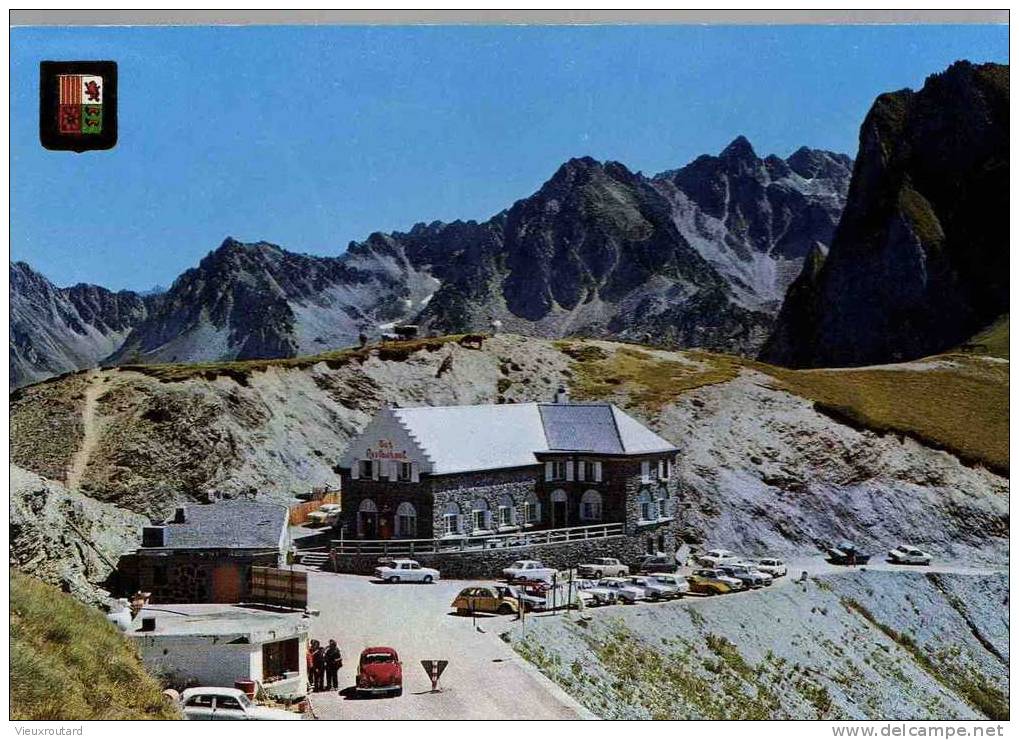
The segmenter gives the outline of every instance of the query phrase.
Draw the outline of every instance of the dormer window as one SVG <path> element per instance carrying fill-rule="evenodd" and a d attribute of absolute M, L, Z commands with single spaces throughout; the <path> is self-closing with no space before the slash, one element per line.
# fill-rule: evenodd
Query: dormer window
<path fill-rule="evenodd" d="M 567 462 L 563 460 L 546 461 L 546 480 L 553 481 L 559 481 L 566 480 L 567 474 Z"/>
<path fill-rule="evenodd" d="M 400 462 L 398 470 L 398 481 L 405 482 L 411 481 L 412 477 L 412 462 Z"/>

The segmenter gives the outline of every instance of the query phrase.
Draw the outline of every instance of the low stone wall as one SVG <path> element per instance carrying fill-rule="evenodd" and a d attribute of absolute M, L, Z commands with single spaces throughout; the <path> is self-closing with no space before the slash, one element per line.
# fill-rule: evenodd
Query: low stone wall
<path fill-rule="evenodd" d="M 501 571 L 515 560 L 526 559 L 540 560 L 546 566 L 564 570 L 585 562 L 594 557 L 615 557 L 632 566 L 639 565 L 645 556 L 641 543 L 634 538 L 623 534 L 606 538 L 505 548 L 438 553 L 420 553 L 413 556 L 421 565 L 438 569 L 444 578 L 501 578 Z M 380 556 L 376 554 L 344 554 L 332 553 L 328 567 L 342 573 L 370 575 L 378 565 Z"/>

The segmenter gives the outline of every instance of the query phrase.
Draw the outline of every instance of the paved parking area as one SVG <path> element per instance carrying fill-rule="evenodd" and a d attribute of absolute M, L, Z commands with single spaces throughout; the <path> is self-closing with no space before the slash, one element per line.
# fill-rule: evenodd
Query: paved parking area
<path fill-rule="evenodd" d="M 561 619 L 565 616 L 530 614 L 522 624 L 513 617 L 495 616 L 461 617 L 451 614 L 450 603 L 460 590 L 475 581 L 442 581 L 436 584 L 380 584 L 367 577 L 313 571 L 309 572 L 310 605 L 322 614 L 312 622 L 311 637 L 324 641 L 335 638 L 344 654 L 344 666 L 340 672 L 340 692 L 324 692 L 311 695 L 312 712 L 320 719 L 575 719 L 592 715 L 512 651 L 498 636 L 508 630 L 526 629 L 529 620 Z M 404 692 L 401 697 L 359 699 L 351 696 L 358 657 L 364 646 L 387 645 L 399 651 L 404 667 Z M 937 562 L 928 567 L 896 566 L 877 558 L 867 569 L 919 572 L 991 573 L 1003 568 Z M 805 570 L 809 576 L 848 571 L 847 567 L 831 565 L 819 557 L 789 562 L 789 576 L 777 580 L 771 588 L 788 587 Z M 423 659 L 442 659 L 451 661 L 440 681 L 441 693 L 430 694 L 430 682 L 419 662 Z M 720 596 L 694 597 L 670 604 L 659 604 L 657 608 L 675 608 L 684 603 L 693 608 L 702 599 L 754 598 L 755 591 Z M 634 608 L 627 606 L 600 607 L 608 611 Z M 684 575 L 693 569 L 682 568 Z"/>
<path fill-rule="evenodd" d="M 312 623 L 311 637 L 323 641 L 336 639 L 345 659 L 340 674 L 340 691 L 311 694 L 312 711 L 318 719 L 571 719 L 591 716 L 582 707 L 513 652 L 498 636 L 500 632 L 521 627 L 512 617 L 459 617 L 451 614 L 450 602 L 469 581 L 441 581 L 436 584 L 377 584 L 367 577 L 312 571 L 308 573 L 310 606 L 322 612 Z M 400 653 L 404 674 L 404 691 L 402 697 L 357 699 L 344 690 L 354 686 L 357 659 L 364 646 L 389 645 Z M 430 694 L 431 684 L 419 662 L 423 659 L 444 659 L 450 662 L 440 680 L 441 693 Z"/>

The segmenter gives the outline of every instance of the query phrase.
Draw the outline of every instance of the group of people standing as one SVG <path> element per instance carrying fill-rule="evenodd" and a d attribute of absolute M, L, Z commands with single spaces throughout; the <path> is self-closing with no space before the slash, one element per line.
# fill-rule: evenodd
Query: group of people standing
<path fill-rule="evenodd" d="M 314 691 L 333 690 L 338 690 L 338 671 L 343 665 L 342 656 L 335 640 L 331 639 L 328 642 L 328 647 L 323 647 L 319 641 L 312 639 L 309 644 L 307 655 L 307 665 L 309 678 Z"/>

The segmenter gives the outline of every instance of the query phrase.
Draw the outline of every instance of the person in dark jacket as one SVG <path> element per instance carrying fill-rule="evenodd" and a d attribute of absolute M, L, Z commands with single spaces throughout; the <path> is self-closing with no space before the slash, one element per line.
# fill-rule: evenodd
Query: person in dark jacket
<path fill-rule="evenodd" d="M 316 645 L 312 658 L 313 666 L 313 671 L 314 691 L 322 691 L 324 688 L 324 680 L 326 663 L 325 652 L 321 645 Z"/>
<path fill-rule="evenodd" d="M 326 690 L 334 690 L 338 689 L 338 671 L 342 664 L 342 656 L 335 640 L 330 639 L 328 647 L 324 654 L 326 679 Z"/>

